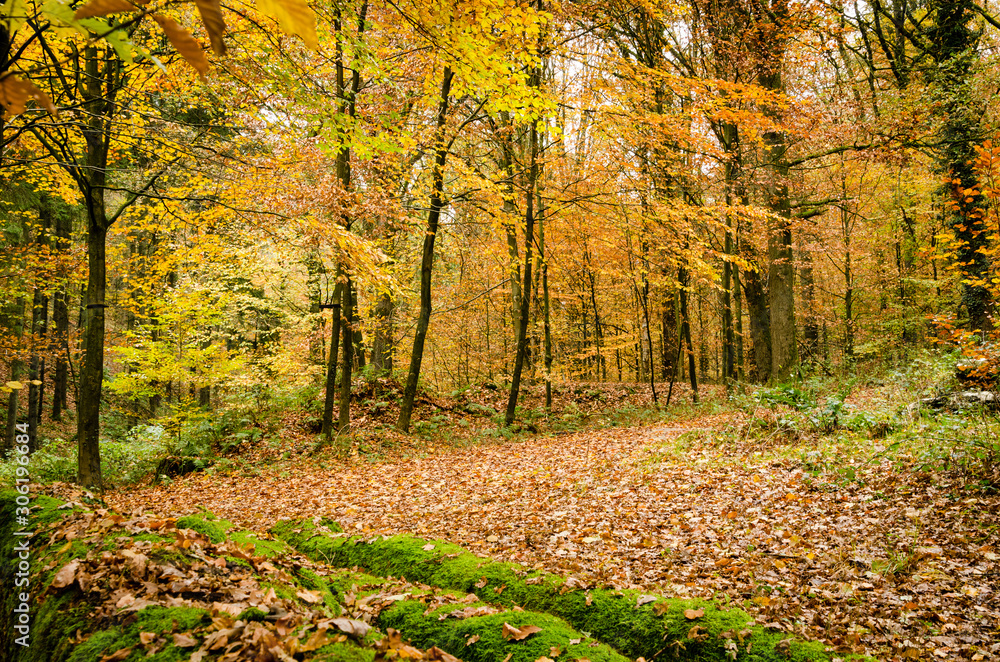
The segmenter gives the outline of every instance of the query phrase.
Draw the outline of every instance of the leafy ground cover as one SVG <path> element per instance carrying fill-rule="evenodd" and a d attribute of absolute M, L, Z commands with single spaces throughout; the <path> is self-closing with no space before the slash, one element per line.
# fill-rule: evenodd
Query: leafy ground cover
<path fill-rule="evenodd" d="M 990 482 L 969 475 L 975 444 L 961 445 L 955 419 L 971 430 L 977 419 L 950 415 L 900 415 L 905 398 L 885 409 L 886 391 L 863 390 L 850 393 L 772 394 L 745 407 L 706 405 L 659 424 L 527 437 L 493 438 L 491 443 L 412 447 L 409 455 L 375 463 L 356 451 L 333 461 L 328 455 L 313 455 L 292 435 L 283 440 L 289 459 L 237 472 L 194 473 L 166 485 L 119 490 L 107 498 L 118 509 L 153 508 L 178 513 L 203 507 L 251 529 L 266 530 L 282 519 L 322 515 L 343 524 L 349 532 L 368 537 L 405 533 L 429 539 L 444 539 L 494 559 L 549 571 L 585 584 L 682 598 L 722 600 L 751 614 L 756 626 L 887 660 L 928 659 L 1000 660 L 999 499 Z M 869 400 L 879 400 L 882 413 L 865 408 Z"/>
<path fill-rule="evenodd" d="M 707 602 L 699 603 L 625 592 L 592 591 L 577 582 L 478 557 L 450 543 L 409 538 L 358 540 L 311 520 L 284 521 L 273 530 L 279 539 L 247 533 L 207 512 L 177 519 L 139 513 L 127 515 L 40 495 L 33 508 L 36 568 L 30 579 L 35 593 L 32 646 L 15 646 L 11 619 L 16 603 L 12 593 L 5 597 L 0 645 L 15 662 L 110 662 L 143 660 L 366 661 L 403 659 L 529 662 L 626 662 L 622 649 L 659 649 L 650 659 L 669 649 L 679 659 L 828 661 L 837 658 L 816 642 L 801 642 L 753 625 L 745 613 Z M 2 539 L 10 542 L 16 494 L 0 494 Z M 359 560 L 379 576 L 358 571 Z M 12 579 L 13 568 L 4 568 L 5 583 Z M 407 566 L 402 578 L 392 578 L 402 565 Z M 575 628 L 586 624 L 594 633 Z"/>

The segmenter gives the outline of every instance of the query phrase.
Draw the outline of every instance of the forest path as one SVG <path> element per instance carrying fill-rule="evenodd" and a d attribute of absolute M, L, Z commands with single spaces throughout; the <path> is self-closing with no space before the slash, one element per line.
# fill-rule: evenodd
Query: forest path
<path fill-rule="evenodd" d="M 109 494 L 108 503 L 122 511 L 144 508 L 175 516 L 203 508 L 250 528 L 265 529 L 280 518 L 326 516 L 362 535 L 405 533 L 450 540 L 494 559 L 536 565 L 586 581 L 683 597 L 723 595 L 767 624 L 855 650 L 956 659 L 1000 659 L 1000 646 L 991 651 L 1000 621 L 1000 497 L 963 494 L 934 474 L 900 474 L 890 461 L 808 472 L 802 460 L 807 449 L 757 454 L 706 441 L 676 425 L 608 430 L 469 447 L 404 462 L 356 463 L 326 469 L 312 464 L 268 466 L 257 476 L 192 475 L 163 486 Z M 696 430 L 723 429 L 734 422 L 728 415 L 692 420 Z"/>

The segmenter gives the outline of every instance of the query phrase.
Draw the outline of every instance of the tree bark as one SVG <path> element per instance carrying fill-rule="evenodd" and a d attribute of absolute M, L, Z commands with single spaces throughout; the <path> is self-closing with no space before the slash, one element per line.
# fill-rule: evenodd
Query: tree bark
<path fill-rule="evenodd" d="M 518 322 L 517 343 L 511 384 L 505 416 L 505 425 L 510 426 L 514 421 L 519 394 L 520 382 L 528 344 L 527 333 L 531 296 L 532 250 L 534 227 L 534 203 L 535 187 L 538 177 L 538 135 L 536 123 L 532 123 L 529 132 L 529 141 L 530 163 L 526 194 L 524 276 Z M 536 70 L 532 78 L 533 84 L 537 87 L 539 74 Z"/>
<path fill-rule="evenodd" d="M 448 115 L 450 90 L 453 77 L 453 73 L 450 67 L 444 68 L 435 132 L 435 159 L 432 178 L 432 189 L 426 230 L 423 243 L 421 266 L 420 297 L 420 309 L 415 334 L 408 375 L 397 425 L 399 431 L 408 432 L 420 373 L 425 341 L 431 314 L 431 280 L 434 257 L 434 245 L 444 202 L 443 198 L 444 184 L 444 169 L 449 149 L 445 143 L 445 131 Z"/>

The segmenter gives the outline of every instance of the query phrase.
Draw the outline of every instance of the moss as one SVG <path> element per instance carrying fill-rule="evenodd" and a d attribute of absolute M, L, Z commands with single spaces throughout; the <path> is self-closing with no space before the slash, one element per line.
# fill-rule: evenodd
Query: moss
<path fill-rule="evenodd" d="M 251 607 L 243 611 L 237 616 L 237 620 L 241 620 L 247 622 L 261 622 L 265 620 L 268 614 L 268 613 L 261 610 L 255 607 Z"/>
<path fill-rule="evenodd" d="M 721 637 L 723 633 L 750 630 L 751 634 L 738 646 L 742 659 L 759 661 L 772 660 L 807 660 L 826 661 L 832 658 L 820 643 L 789 642 L 787 651 L 777 652 L 776 645 L 787 638 L 756 626 L 744 611 L 721 608 L 712 602 L 662 598 L 655 611 L 652 603 L 636 608 L 640 593 L 633 591 L 612 591 L 604 589 L 561 591 L 565 582 L 562 578 L 545 573 L 526 574 L 520 566 L 483 560 L 458 546 L 444 541 L 432 541 L 433 548 L 426 549 L 428 541 L 408 536 L 399 536 L 367 542 L 361 539 L 327 534 L 306 520 L 279 522 L 271 532 L 308 556 L 341 567 L 360 566 L 380 575 L 398 576 L 436 586 L 474 593 L 491 603 L 524 608 L 561 617 L 580 630 L 588 632 L 628 657 L 654 658 L 668 643 L 683 659 L 726 661 L 726 640 Z M 695 621 L 686 619 L 684 612 L 689 609 L 701 609 L 705 614 Z M 696 625 L 701 627 L 696 638 L 687 637 Z"/>
<path fill-rule="evenodd" d="M 449 605 L 425 615 L 426 604 L 415 600 L 406 600 L 381 613 L 380 625 L 397 629 L 416 646 L 426 648 L 435 645 L 467 662 L 490 662 L 508 659 L 512 662 L 532 662 L 544 656 L 552 656 L 552 648 L 559 648 L 562 653 L 558 656 L 560 660 L 577 660 L 586 658 L 594 662 L 625 662 L 625 658 L 607 646 L 591 640 L 560 619 L 550 615 L 531 612 L 503 612 L 496 614 L 459 620 L 450 618 L 441 620 L 438 616 L 455 609 L 456 605 Z M 542 629 L 521 641 L 503 640 L 504 622 L 518 628 L 528 625 L 534 625 Z M 473 634 L 480 638 L 469 646 L 465 644 Z M 578 639 L 581 643 L 569 644 Z"/>
<path fill-rule="evenodd" d="M 326 607 L 332 610 L 334 614 L 340 614 L 341 610 L 340 603 L 334 593 L 337 589 L 336 585 L 332 585 L 313 571 L 307 568 L 300 568 L 294 571 L 294 577 L 304 588 L 315 591 L 319 591 Z"/>
<path fill-rule="evenodd" d="M 92 662 L 123 648 L 133 648 L 133 652 L 125 659 L 134 662 L 141 660 L 151 660 L 155 662 L 177 662 L 190 659 L 191 649 L 175 647 L 170 633 L 186 633 L 211 622 L 210 616 L 203 610 L 184 607 L 169 608 L 158 606 L 150 606 L 125 619 L 124 623 L 93 634 L 82 643 L 75 646 L 67 662 Z M 155 655 L 147 656 L 145 647 L 141 646 L 140 637 L 141 632 L 154 632 L 164 638 L 164 645 Z"/>
<path fill-rule="evenodd" d="M 263 556 L 269 558 L 280 557 L 292 551 L 285 541 L 265 539 L 257 535 L 241 531 L 233 531 L 228 534 L 230 540 L 244 546 L 251 543 L 254 547 L 254 555 L 259 556 Z"/>
<path fill-rule="evenodd" d="M 210 520 L 202 513 L 182 517 L 176 521 L 177 528 L 182 528 L 191 529 L 203 535 L 213 543 L 218 544 L 224 542 L 226 538 L 226 532 L 233 526 L 230 522 L 223 520 Z"/>
<path fill-rule="evenodd" d="M 372 662 L 375 657 L 375 651 L 370 648 L 363 648 L 351 643 L 339 643 L 329 644 L 317 650 L 313 659 L 319 662 Z"/>

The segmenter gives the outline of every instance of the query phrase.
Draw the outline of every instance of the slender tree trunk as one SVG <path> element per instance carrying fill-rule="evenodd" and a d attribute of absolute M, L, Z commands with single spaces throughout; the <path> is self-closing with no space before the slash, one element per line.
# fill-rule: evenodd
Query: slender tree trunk
<path fill-rule="evenodd" d="M 691 334 L 688 300 L 688 274 L 686 269 L 681 267 L 678 274 L 681 323 L 681 336 L 687 347 L 688 370 L 692 392 L 693 403 L 698 403 L 698 382 L 695 357 Z"/>
<path fill-rule="evenodd" d="M 532 122 L 529 133 L 529 141 L 530 163 L 526 196 L 524 277 L 519 315 L 516 350 L 512 380 L 505 417 L 505 425 L 510 426 L 514 421 L 520 386 L 521 376 L 527 350 L 527 336 L 528 318 L 530 310 L 533 235 L 534 231 L 534 204 L 535 188 L 538 178 L 538 134 L 536 125 Z M 532 76 L 534 85 L 538 85 L 538 71 Z"/>
<path fill-rule="evenodd" d="M 5 448 L 12 448 L 14 444 L 19 407 L 19 395 L 20 389 L 12 389 L 8 396 L 5 437 L 4 442 Z M 8 325 L 13 335 L 17 340 L 17 349 L 19 353 L 23 339 L 24 321 L 24 297 L 19 297 L 7 312 Z M 10 360 L 10 381 L 19 381 L 22 367 L 22 362 L 17 354 Z"/>
<path fill-rule="evenodd" d="M 438 109 L 435 136 L 435 158 L 427 226 L 423 243 L 421 266 L 420 297 L 420 308 L 411 356 L 410 365 L 397 425 L 398 430 L 405 432 L 409 430 L 414 400 L 416 395 L 425 341 L 431 314 L 431 279 L 434 255 L 434 245 L 443 206 L 444 171 L 448 150 L 445 140 L 445 131 L 449 106 L 449 98 L 453 73 L 450 67 L 446 67 L 444 71 Z"/>
<path fill-rule="evenodd" d="M 334 401 L 336 397 L 336 385 L 341 323 L 342 273 L 342 267 L 338 265 L 337 274 L 337 282 L 333 295 L 330 347 L 328 357 L 325 384 L 324 410 L 321 432 L 328 441 L 331 437 L 333 430 L 333 421 Z"/>
<path fill-rule="evenodd" d="M 394 330 L 393 317 L 395 309 L 395 303 L 391 295 L 387 293 L 381 293 L 377 300 L 374 312 L 374 332 L 372 336 L 371 361 L 376 375 L 391 373 L 393 366 L 393 338 Z"/>
<path fill-rule="evenodd" d="M 354 319 L 354 289 L 352 279 L 348 276 L 345 284 L 342 290 L 343 294 L 343 314 L 344 318 L 343 331 L 343 349 L 342 372 L 340 389 L 338 431 L 342 432 L 347 430 L 350 424 L 350 410 L 354 341 L 354 331 L 352 323 Z"/>
<path fill-rule="evenodd" d="M 69 310 L 68 293 L 66 285 L 67 273 L 61 273 L 59 286 L 54 295 L 53 308 L 53 319 L 55 326 L 55 340 L 53 344 L 57 352 L 53 383 L 53 397 L 52 420 L 61 421 L 62 412 L 67 410 L 69 377 L 68 361 L 69 351 Z M 56 249 L 61 254 L 69 250 L 72 225 L 72 217 L 67 213 L 56 214 L 55 224 L 57 240 Z"/>
<path fill-rule="evenodd" d="M 354 356 L 359 370 L 363 369 L 367 363 L 365 358 L 363 333 L 361 328 L 360 317 L 358 313 L 358 301 L 356 285 L 352 282 L 351 287 L 351 323 L 353 334 Z"/>
<path fill-rule="evenodd" d="M 803 360 L 810 361 L 815 359 L 819 345 L 819 331 L 818 316 L 816 308 L 815 293 L 814 263 L 812 253 L 808 250 L 799 250 L 801 264 L 800 271 L 801 286 L 804 312 L 803 337 Z"/>

